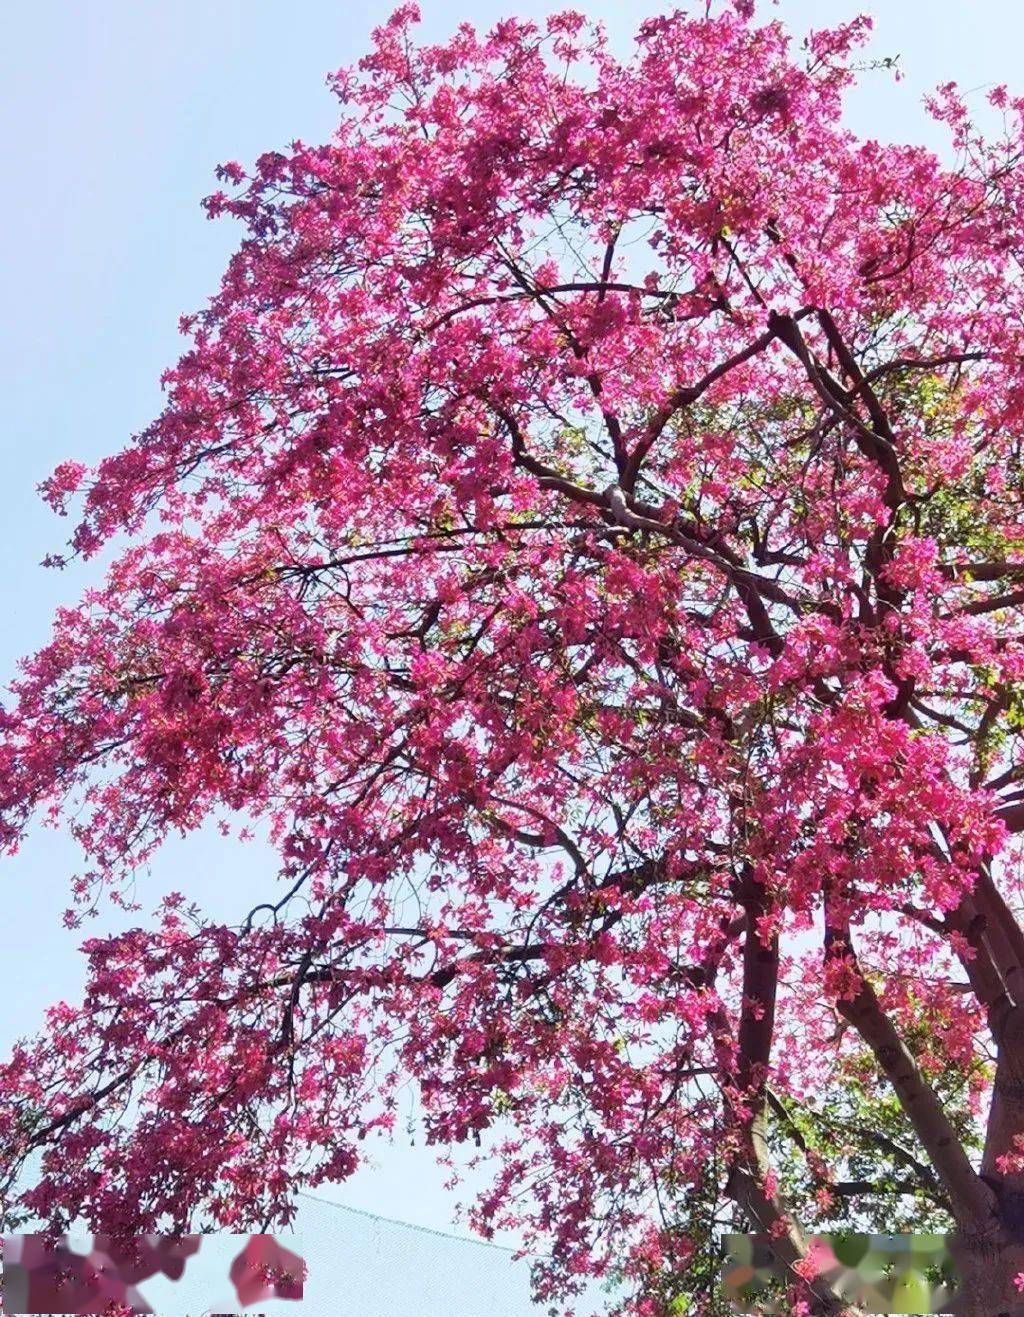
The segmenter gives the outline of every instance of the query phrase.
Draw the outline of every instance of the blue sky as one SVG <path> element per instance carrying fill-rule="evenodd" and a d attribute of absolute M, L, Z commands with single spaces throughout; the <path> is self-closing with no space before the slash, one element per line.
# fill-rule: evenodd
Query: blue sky
<path fill-rule="evenodd" d="M 297 137 L 315 141 L 329 134 L 337 112 L 323 75 L 361 55 L 369 32 L 394 6 L 374 0 L 355 6 L 332 0 L 40 0 L 8 9 L 0 65 L 0 176 L 7 188 L 0 280 L 6 312 L 0 323 L 2 482 L 0 486 L 0 680 L 7 680 L 18 657 L 45 641 L 54 605 L 75 598 L 91 571 L 48 572 L 37 565 L 45 553 L 60 549 L 65 528 L 34 495 L 35 485 L 64 457 L 90 461 L 118 447 L 159 409 L 158 375 L 178 354 L 177 318 L 211 293 L 238 234 L 228 223 L 209 224 L 199 208 L 219 160 L 245 160 Z M 1024 7 L 1006 0 L 880 0 L 859 6 L 842 0 L 783 0 L 760 8 L 802 32 L 868 10 L 876 19 L 874 55 L 900 55 L 905 81 L 873 72 L 850 100 L 850 124 L 864 135 L 941 143 L 919 103 L 926 90 L 949 78 L 972 90 L 1015 80 L 1024 39 Z M 75 937 L 59 926 L 77 854 L 62 836 L 38 831 L 15 858 L 4 862 L 4 918 L 0 931 L 0 980 L 4 1001 L 17 1003 L 0 1022 L 0 1045 L 36 1028 L 46 1004 L 77 993 L 83 975 Z M 204 834 L 170 846 L 139 884 L 146 906 L 172 886 L 196 895 L 211 914 L 232 917 L 254 905 L 273 879 L 271 857 Z M 404 1141 L 336 1193 L 341 1202 L 429 1226 L 446 1227 L 452 1211 L 429 1153 Z M 423 0 L 425 38 L 438 39 L 465 18 L 483 26 L 508 12 L 540 16 L 555 6 L 532 0 Z M 575 7 L 603 20 L 623 48 L 638 19 L 671 6 L 606 0 L 575 0 Z"/>

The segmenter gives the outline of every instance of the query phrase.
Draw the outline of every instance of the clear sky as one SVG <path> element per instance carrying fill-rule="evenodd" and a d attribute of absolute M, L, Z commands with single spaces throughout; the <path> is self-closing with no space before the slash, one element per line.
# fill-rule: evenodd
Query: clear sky
<path fill-rule="evenodd" d="M 330 132 L 337 112 L 323 75 L 358 58 L 373 27 L 394 7 L 385 0 L 101 0 L 35 0 L 8 8 L 0 64 L 0 179 L 6 188 L 0 281 L 6 312 L 0 322 L 0 364 L 2 411 L 0 483 L 0 681 L 7 681 L 18 657 L 45 641 L 54 605 L 74 598 L 92 572 L 48 572 L 37 565 L 46 552 L 60 549 L 65 528 L 37 499 L 34 486 L 64 457 L 90 461 L 118 447 L 159 409 L 158 375 L 178 354 L 177 318 L 211 293 L 238 234 L 227 222 L 208 223 L 199 208 L 219 160 L 244 160 L 296 138 L 318 141 Z M 866 136 L 941 143 L 920 105 L 925 91 L 952 78 L 969 90 L 1003 81 L 1023 91 L 1024 6 L 1012 0 L 850 0 L 762 0 L 761 14 L 781 17 L 798 33 L 869 10 L 877 20 L 872 54 L 899 57 L 905 81 L 872 72 L 850 100 L 850 125 Z M 61 836 L 40 832 L 1 871 L 5 887 L 0 939 L 0 985 L 11 1008 L 0 1023 L 0 1046 L 37 1027 L 45 1004 L 77 993 L 83 974 L 75 936 L 59 927 L 77 855 Z M 147 907 L 171 887 L 195 894 L 210 913 L 231 918 L 254 905 L 273 878 L 271 857 L 203 834 L 169 847 L 138 888 Z M 452 1211 L 429 1153 L 405 1141 L 336 1193 L 341 1202 L 430 1226 L 446 1227 Z M 559 5 L 535 0 L 422 0 L 424 36 L 435 41 L 465 19 L 483 26 L 508 13 L 540 16 Z M 670 7 L 653 0 L 574 0 L 572 6 L 602 19 L 623 49 L 639 19 Z"/>

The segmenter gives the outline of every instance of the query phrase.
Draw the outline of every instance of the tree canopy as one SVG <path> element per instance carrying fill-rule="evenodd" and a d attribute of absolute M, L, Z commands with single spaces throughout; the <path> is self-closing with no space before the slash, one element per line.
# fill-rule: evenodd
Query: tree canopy
<path fill-rule="evenodd" d="M 480 1229 L 516 1228 L 539 1253 L 538 1294 L 559 1305 L 590 1275 L 614 1274 L 636 1317 L 714 1309 L 715 1233 L 728 1221 L 769 1231 L 791 1268 L 794 1312 L 847 1311 L 806 1259 L 806 1232 L 833 1225 L 956 1227 L 964 1246 L 967 1313 L 1011 1311 L 1024 1240 L 1024 933 L 1018 918 L 1024 821 L 1024 284 L 1023 101 L 991 91 L 996 131 L 981 133 L 953 85 L 929 102 L 950 135 L 950 155 L 856 138 L 840 119 L 867 20 L 796 40 L 741 2 L 650 19 L 625 59 L 574 12 L 417 45 L 411 4 L 377 32 L 365 60 L 331 79 L 342 108 L 333 138 L 225 166 L 208 211 L 241 221 L 246 235 L 208 307 L 182 321 L 190 345 L 165 378 L 166 408 L 153 424 L 93 470 L 65 462 L 43 486 L 55 509 L 76 511 L 70 554 L 113 554 L 104 583 L 57 616 L 52 641 L 24 665 L 0 718 L 0 841 L 13 848 L 40 812 L 63 822 L 85 849 L 78 901 L 118 892 L 168 835 L 208 823 L 267 829 L 280 854 L 281 884 L 225 926 L 172 893 L 149 924 L 88 940 L 89 988 L 0 1067 L 0 1139 L 11 1211 L 112 1233 L 286 1220 L 295 1190 L 348 1176 L 414 1084 L 432 1143 L 478 1142 L 495 1160 L 493 1185 L 473 1210 Z"/>

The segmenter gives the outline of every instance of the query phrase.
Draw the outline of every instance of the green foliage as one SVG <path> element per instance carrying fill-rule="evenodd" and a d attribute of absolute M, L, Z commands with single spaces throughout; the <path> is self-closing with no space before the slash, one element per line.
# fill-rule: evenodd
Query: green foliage
<path fill-rule="evenodd" d="M 948 1206 L 910 1123 L 888 1083 L 879 1076 L 868 1054 L 853 1053 L 846 1059 L 834 1083 L 818 1103 L 801 1105 L 775 1097 L 768 1137 L 784 1198 L 803 1204 L 817 1204 L 817 1208 L 803 1213 L 805 1227 L 816 1232 L 847 1229 L 871 1233 L 926 1232 L 944 1233 L 955 1228 Z M 950 1065 L 929 1079 L 966 1152 L 980 1152 L 981 1133 L 969 1102 L 972 1075 Z M 905 1039 L 912 1050 L 924 1041 L 928 1025 L 921 1024 Z"/>

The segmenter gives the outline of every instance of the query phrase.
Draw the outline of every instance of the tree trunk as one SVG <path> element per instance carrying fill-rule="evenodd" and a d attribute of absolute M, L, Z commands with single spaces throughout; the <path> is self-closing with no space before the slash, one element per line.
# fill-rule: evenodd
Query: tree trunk
<path fill-rule="evenodd" d="M 1024 1169 L 1017 1169 L 1022 1150 L 1016 1139 L 1024 1135 L 1024 1013 L 1018 1005 L 991 1022 L 997 1043 L 997 1060 L 981 1165 L 982 1178 L 996 1196 L 994 1229 L 965 1232 L 954 1250 L 962 1283 L 956 1317 L 1024 1317 L 1024 1294 L 1015 1283 L 1017 1275 L 1024 1277 Z"/>
<path fill-rule="evenodd" d="M 957 1317 L 1024 1317 L 1024 1295 L 1015 1284 L 1015 1276 L 1024 1273 L 1024 1243 L 991 1236 L 976 1236 L 953 1241 L 952 1248 L 961 1281 L 956 1302 L 950 1311 Z"/>

